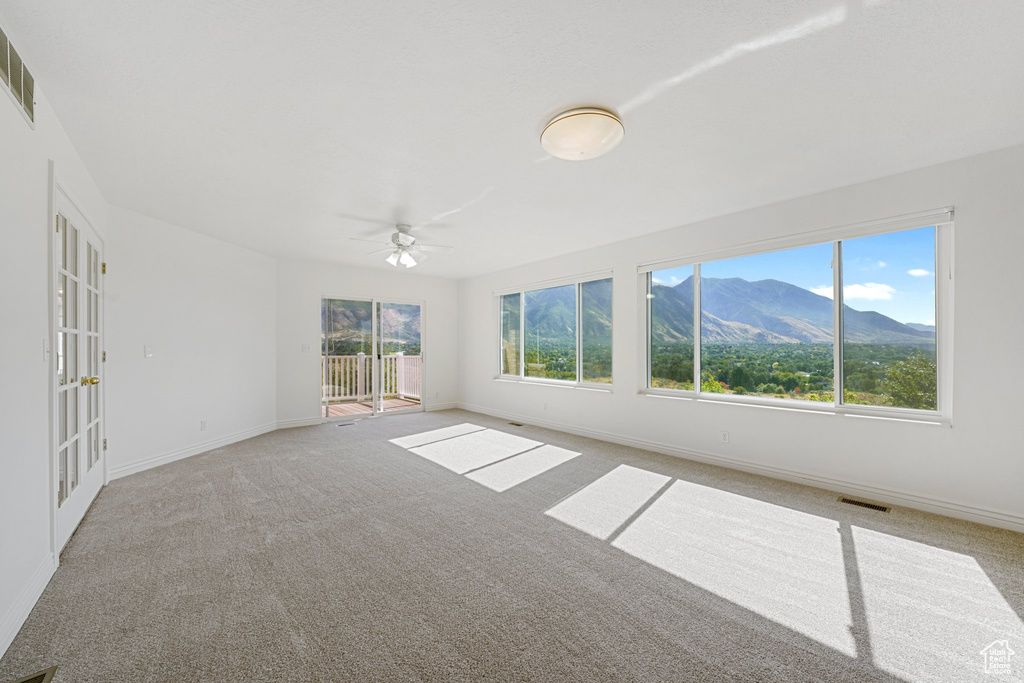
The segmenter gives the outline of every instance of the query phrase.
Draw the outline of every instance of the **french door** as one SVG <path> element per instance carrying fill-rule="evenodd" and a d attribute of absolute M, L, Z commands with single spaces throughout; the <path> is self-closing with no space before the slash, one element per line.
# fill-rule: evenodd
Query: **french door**
<path fill-rule="evenodd" d="M 89 225 L 71 206 L 57 206 L 54 260 L 54 289 L 55 331 L 53 361 L 55 407 L 53 425 L 55 450 L 56 496 L 56 548 L 58 552 L 65 545 L 104 483 L 102 368 L 103 357 L 102 304 L 103 244 Z"/>
<path fill-rule="evenodd" d="M 420 303 L 401 303 L 375 300 L 322 298 L 321 417 L 326 419 L 359 417 L 398 412 L 422 411 L 423 398 L 422 307 Z"/>

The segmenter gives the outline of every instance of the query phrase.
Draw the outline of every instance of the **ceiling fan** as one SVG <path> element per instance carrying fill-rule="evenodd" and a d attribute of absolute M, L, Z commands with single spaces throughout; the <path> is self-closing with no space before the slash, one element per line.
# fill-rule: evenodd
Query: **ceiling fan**
<path fill-rule="evenodd" d="M 411 233 L 413 226 L 400 223 L 395 226 L 396 231 L 390 235 L 390 241 L 372 240 L 352 237 L 351 240 L 386 245 L 386 248 L 372 251 L 367 254 L 390 252 L 386 260 L 389 264 L 396 267 L 400 265 L 410 268 L 425 260 L 427 252 L 451 251 L 454 247 L 443 245 L 433 245 L 420 243 Z"/>

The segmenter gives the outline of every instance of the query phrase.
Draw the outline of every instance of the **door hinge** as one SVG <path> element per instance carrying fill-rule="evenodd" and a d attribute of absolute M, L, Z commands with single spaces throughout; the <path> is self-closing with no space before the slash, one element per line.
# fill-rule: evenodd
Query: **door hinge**
<path fill-rule="evenodd" d="M 55 230 L 58 234 L 60 231 L 60 217 L 59 215 L 55 217 Z"/>
<path fill-rule="evenodd" d="M 107 438 L 104 438 L 103 441 L 103 450 L 106 451 L 107 449 Z"/>
<path fill-rule="evenodd" d="M 107 265 L 104 261 L 102 264 L 102 274 L 106 274 L 107 272 Z"/>
<path fill-rule="evenodd" d="M 102 362 L 104 362 L 104 364 L 107 360 L 107 355 L 106 351 L 103 351 L 102 354 Z"/>

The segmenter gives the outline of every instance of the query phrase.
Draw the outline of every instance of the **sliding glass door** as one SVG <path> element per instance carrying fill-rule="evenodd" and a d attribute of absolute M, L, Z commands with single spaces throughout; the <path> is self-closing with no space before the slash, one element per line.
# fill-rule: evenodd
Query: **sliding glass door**
<path fill-rule="evenodd" d="M 373 413 L 374 406 L 373 397 L 374 354 L 373 305 L 371 301 L 332 299 L 322 299 L 322 351 L 321 355 L 322 389 L 322 417 L 329 418 L 358 414 Z"/>
<path fill-rule="evenodd" d="M 379 410 L 385 412 L 417 410 L 421 408 L 422 394 L 421 306 L 417 304 L 407 304 L 378 302 L 379 357 L 381 364 L 380 381 L 381 379 Z"/>
<path fill-rule="evenodd" d="M 420 304 L 387 302 L 367 300 L 323 298 L 321 307 L 322 323 L 321 352 L 321 417 L 327 419 L 348 419 L 355 416 L 370 416 L 386 412 L 405 412 L 422 410 L 422 368 L 421 331 L 422 309 Z"/>

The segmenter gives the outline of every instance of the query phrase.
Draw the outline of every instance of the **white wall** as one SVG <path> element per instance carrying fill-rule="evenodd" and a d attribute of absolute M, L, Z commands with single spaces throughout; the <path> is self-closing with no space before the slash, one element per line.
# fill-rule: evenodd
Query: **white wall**
<path fill-rule="evenodd" d="M 459 282 L 460 401 L 469 408 L 646 445 L 663 451 L 729 459 L 733 464 L 798 479 L 807 476 L 832 488 L 872 493 L 877 497 L 1024 530 L 1024 461 L 1015 428 L 1022 380 L 1020 343 L 1024 338 L 1024 320 L 1018 303 L 1020 259 L 1024 252 L 1021 195 L 1024 179 L 1024 146 L 1004 150 L 739 213 Z M 763 239 L 948 206 L 956 206 L 953 428 L 637 395 L 637 387 L 643 382 L 637 329 L 645 323 L 637 305 L 637 263 L 721 249 Z M 494 290 L 610 268 L 614 270 L 614 393 L 495 381 L 497 318 Z M 721 429 L 732 433 L 728 445 L 717 441 Z"/>
<path fill-rule="evenodd" d="M 320 391 L 321 297 L 326 296 L 341 298 L 370 298 L 423 303 L 422 345 L 424 356 L 424 405 L 428 409 L 454 403 L 457 399 L 458 350 L 457 345 L 457 286 L 454 280 L 420 276 L 402 269 L 367 269 L 293 261 L 280 261 L 278 265 L 277 292 L 277 371 L 278 379 L 277 412 L 279 424 L 286 425 L 302 424 L 317 419 L 320 413 Z M 308 345 L 309 351 L 302 352 L 303 345 Z"/>
<path fill-rule="evenodd" d="M 0 224 L 0 288 L 5 294 L 0 300 L 0 373 L 4 384 L 0 397 L 0 558 L 0 654 L 4 651 L 54 569 L 50 553 L 50 518 L 49 367 L 44 358 L 44 341 L 49 335 L 49 296 L 48 270 L 51 230 L 48 162 L 53 159 L 55 171 L 95 228 L 104 234 L 107 206 L 42 93 L 36 92 L 36 126 L 33 130 L 5 93 L 0 93 Z"/>
<path fill-rule="evenodd" d="M 274 259 L 125 209 L 110 207 L 106 260 L 109 273 L 105 276 L 106 392 L 108 454 L 111 476 L 119 476 L 269 430 L 276 427 L 276 268 Z M 152 357 L 144 357 L 145 346 L 152 348 Z M 200 431 L 200 421 L 207 421 L 207 431 Z"/>

